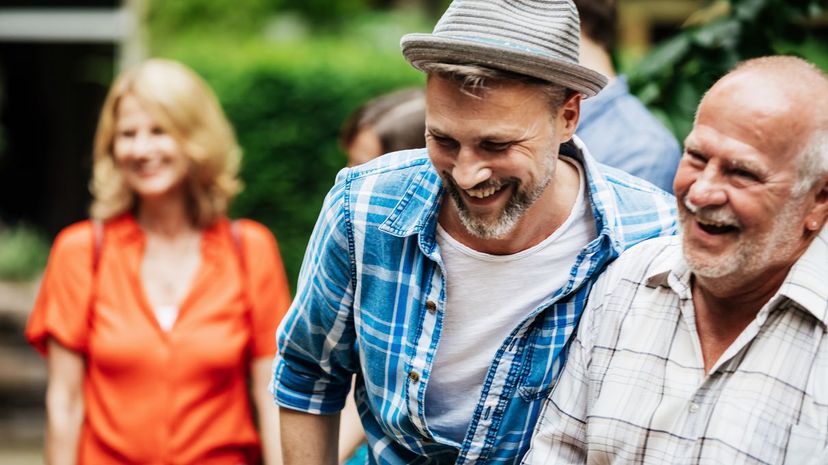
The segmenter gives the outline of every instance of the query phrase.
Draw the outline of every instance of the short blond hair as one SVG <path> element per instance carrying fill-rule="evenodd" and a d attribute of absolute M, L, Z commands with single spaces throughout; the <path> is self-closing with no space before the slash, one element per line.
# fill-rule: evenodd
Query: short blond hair
<path fill-rule="evenodd" d="M 178 62 L 162 59 L 151 59 L 117 77 L 106 98 L 100 115 L 94 142 L 93 174 L 90 186 L 93 199 L 89 215 L 104 222 L 137 207 L 136 195 L 129 188 L 114 161 L 113 143 L 116 130 L 118 104 L 127 95 L 136 98 L 162 128 L 179 143 L 190 165 L 185 183 L 190 220 L 194 226 L 204 228 L 225 215 L 230 201 L 241 189 L 238 173 L 241 157 L 241 151 L 232 128 L 212 90 L 196 73 Z"/>

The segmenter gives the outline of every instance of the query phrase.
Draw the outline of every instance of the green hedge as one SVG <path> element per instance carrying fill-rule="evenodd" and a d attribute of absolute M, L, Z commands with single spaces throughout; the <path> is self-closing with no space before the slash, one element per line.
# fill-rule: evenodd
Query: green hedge
<path fill-rule="evenodd" d="M 706 20 L 689 26 L 658 45 L 630 73 L 630 87 L 672 131 L 681 142 L 691 130 L 696 109 L 705 91 L 719 78 L 741 61 L 765 55 L 786 54 L 802 56 L 828 72 L 828 44 L 826 31 L 818 26 L 828 13 L 828 4 L 823 0 L 733 0 L 722 2 L 706 1 Z"/>
<path fill-rule="evenodd" d="M 232 206 L 231 216 L 252 218 L 266 224 L 276 235 L 292 285 L 295 285 L 305 248 L 325 195 L 332 185 L 336 174 L 345 164 L 345 156 L 339 149 L 336 141 L 340 124 L 353 109 L 369 98 L 395 88 L 424 84 L 423 76 L 408 65 L 396 50 L 367 47 L 356 43 L 320 39 L 276 47 L 260 41 L 239 45 L 226 44 L 181 43 L 164 55 L 184 62 L 201 74 L 215 90 L 235 128 L 244 153 L 242 175 L 246 188 Z"/>
<path fill-rule="evenodd" d="M 0 228 L 0 280 L 23 281 L 34 279 L 42 270 L 46 264 L 49 252 L 49 243 L 37 229 L 23 224 L 8 228 Z"/>

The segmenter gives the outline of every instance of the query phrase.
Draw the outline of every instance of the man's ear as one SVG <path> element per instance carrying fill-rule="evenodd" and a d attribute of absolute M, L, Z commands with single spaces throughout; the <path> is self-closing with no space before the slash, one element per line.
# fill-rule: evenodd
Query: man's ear
<path fill-rule="evenodd" d="M 557 118 L 557 126 L 558 142 L 563 143 L 570 140 L 575 133 L 580 115 L 580 106 L 582 94 L 578 92 L 574 92 L 564 103 L 558 113 Z"/>
<path fill-rule="evenodd" d="M 821 177 L 812 189 L 813 201 L 813 206 L 805 218 L 805 226 L 806 230 L 818 232 L 820 231 L 828 218 L 828 174 Z"/>

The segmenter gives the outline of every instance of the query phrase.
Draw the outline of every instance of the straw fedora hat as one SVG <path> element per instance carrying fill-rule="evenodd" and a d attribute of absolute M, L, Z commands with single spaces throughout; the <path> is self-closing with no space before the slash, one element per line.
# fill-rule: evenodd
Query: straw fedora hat
<path fill-rule="evenodd" d="M 408 62 L 421 71 L 429 63 L 469 64 L 498 69 L 529 76 L 561 85 L 579 92 L 588 97 L 596 94 L 607 84 L 607 78 L 601 74 L 578 64 L 579 48 L 579 19 L 577 9 L 571 0 L 454 0 L 436 25 L 432 34 L 415 33 L 405 35 L 401 40 L 402 52 Z"/>

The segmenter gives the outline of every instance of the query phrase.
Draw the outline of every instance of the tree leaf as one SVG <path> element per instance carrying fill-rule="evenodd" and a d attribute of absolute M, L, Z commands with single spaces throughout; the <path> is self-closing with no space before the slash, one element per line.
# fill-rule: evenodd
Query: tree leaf
<path fill-rule="evenodd" d="M 646 57 L 641 61 L 634 74 L 642 76 L 652 76 L 663 73 L 662 71 L 669 70 L 682 60 L 689 50 L 690 46 L 690 38 L 683 33 L 668 40 L 657 47 Z"/>
<path fill-rule="evenodd" d="M 732 48 L 738 44 L 740 35 L 742 31 L 742 25 L 738 20 L 731 18 L 718 20 L 697 30 L 692 34 L 693 41 L 697 44 L 709 48 L 727 47 Z"/>

